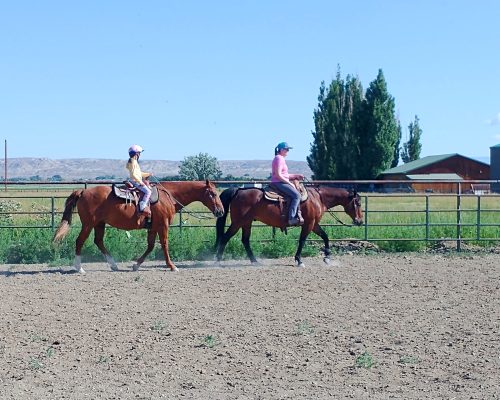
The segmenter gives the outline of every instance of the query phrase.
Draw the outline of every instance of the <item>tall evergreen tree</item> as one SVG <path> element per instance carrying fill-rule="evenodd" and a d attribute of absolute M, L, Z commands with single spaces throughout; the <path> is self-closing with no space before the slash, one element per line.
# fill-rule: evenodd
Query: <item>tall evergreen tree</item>
<path fill-rule="evenodd" d="M 363 162 L 360 166 L 362 169 L 358 178 L 370 179 L 374 179 L 384 170 L 390 167 L 394 158 L 394 150 L 398 140 L 399 133 L 397 123 L 395 116 L 395 99 L 387 92 L 387 85 L 382 70 L 379 70 L 377 77 L 369 86 L 366 92 L 364 107 L 364 129 L 361 130 L 360 141 L 360 152 Z"/>
<path fill-rule="evenodd" d="M 394 99 L 388 92 L 382 70 L 378 71 L 377 77 L 370 85 L 364 97 L 362 86 L 358 78 L 354 78 L 348 75 L 343 81 L 338 67 L 337 76 L 327 88 L 322 81 L 318 98 L 318 106 L 314 111 L 315 129 L 312 133 L 314 140 L 311 146 L 311 154 L 306 158 L 313 174 L 314 179 L 372 179 L 378 176 L 380 172 L 392 166 L 396 166 L 400 157 L 401 127 L 394 113 L 395 105 Z"/>
<path fill-rule="evenodd" d="M 327 113 L 328 109 L 326 99 L 327 91 L 323 80 L 320 87 L 320 93 L 318 97 L 318 107 L 314 111 L 314 117 L 315 129 L 312 133 L 314 139 L 311 145 L 310 156 L 307 157 L 307 161 L 313 173 L 313 179 L 328 179 L 329 176 L 334 176 L 335 172 L 331 157 L 329 150 L 329 144 L 330 142 L 328 132 L 328 118 Z"/>
<path fill-rule="evenodd" d="M 422 131 L 419 125 L 419 120 L 418 116 L 415 116 L 414 122 L 411 122 L 408 127 L 409 131 L 409 137 L 408 141 L 403 144 L 402 158 L 404 163 L 406 163 L 420 159 L 421 148 L 422 150 L 421 139 Z"/>
<path fill-rule="evenodd" d="M 314 179 L 357 179 L 357 162 L 359 154 L 358 142 L 359 114 L 362 105 L 363 93 L 360 81 L 356 78 L 348 76 L 345 81 L 341 78 L 339 67 L 336 78 L 327 89 L 322 81 L 318 98 L 318 107 L 314 112 L 315 131 L 312 133 L 314 140 L 311 146 L 311 154 L 306 158 L 312 171 Z"/>
<path fill-rule="evenodd" d="M 341 95 L 337 97 L 336 105 L 338 108 L 337 113 L 339 119 L 331 147 L 334 161 L 336 166 L 336 179 L 358 179 L 358 170 L 359 149 L 358 142 L 359 136 L 358 131 L 360 127 L 359 120 L 360 112 L 363 102 L 363 91 L 360 81 L 356 78 L 348 75 L 345 81 L 341 87 L 342 91 Z"/>
<path fill-rule="evenodd" d="M 402 130 L 400 122 L 398 118 L 397 122 L 398 130 L 398 139 L 395 146 L 394 151 L 394 157 L 390 167 L 392 168 L 396 167 L 399 163 L 401 148 L 400 146 L 402 137 Z"/>

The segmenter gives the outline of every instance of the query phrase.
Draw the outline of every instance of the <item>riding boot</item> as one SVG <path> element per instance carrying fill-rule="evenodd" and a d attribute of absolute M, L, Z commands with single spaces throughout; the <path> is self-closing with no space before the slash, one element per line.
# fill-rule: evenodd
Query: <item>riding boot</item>
<path fill-rule="evenodd" d="M 288 225 L 291 226 L 298 226 L 299 224 L 299 219 L 296 217 L 292 218 L 291 217 L 288 221 Z"/>
<path fill-rule="evenodd" d="M 151 211 L 149 207 L 150 206 L 145 206 L 145 207 L 142 211 L 141 209 L 140 204 L 137 208 L 137 217 L 138 215 L 137 223 L 138 227 L 143 227 L 147 229 L 151 228 Z"/>

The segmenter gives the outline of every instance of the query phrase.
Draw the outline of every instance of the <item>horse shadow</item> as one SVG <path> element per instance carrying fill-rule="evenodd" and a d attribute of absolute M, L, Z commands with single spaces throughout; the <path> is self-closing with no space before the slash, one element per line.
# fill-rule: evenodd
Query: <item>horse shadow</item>
<path fill-rule="evenodd" d="M 0 271 L 0 277 L 26 276 L 45 275 L 53 275 L 57 274 L 64 275 L 72 275 L 79 274 L 79 272 L 73 269 L 53 268 L 48 267 L 51 269 L 38 270 L 38 269 L 18 271 L 12 270 L 4 270 Z M 196 263 L 176 264 L 180 270 L 195 270 L 219 268 L 224 269 L 229 269 L 243 266 L 239 264 L 220 264 L 213 262 L 194 262 Z M 141 266 L 140 271 L 145 271 L 152 272 L 165 269 L 165 265 L 161 264 L 156 265 L 145 265 Z M 123 267 L 115 271 L 111 271 L 108 269 L 104 268 L 97 270 L 94 269 L 89 272 L 100 272 L 123 273 L 135 272 L 131 268 Z"/>
<path fill-rule="evenodd" d="M 0 271 L 0 276 L 6 277 L 19 276 L 24 276 L 22 275 L 31 276 L 41 274 L 55 274 L 70 275 L 75 274 L 78 272 L 75 270 L 53 269 L 49 269 L 51 270 L 40 270 L 18 271 L 14 271 L 10 270 Z"/>
<path fill-rule="evenodd" d="M 206 262 L 202 262 L 180 263 L 176 263 L 177 268 L 180 270 L 192 270 L 215 269 L 227 269 L 243 267 L 252 266 L 261 266 L 259 265 L 254 265 L 250 263 L 246 264 L 234 263 L 236 264 L 220 263 L 213 261 Z M 143 265 L 140 267 L 140 271 L 154 271 L 160 269 L 165 269 L 165 265 Z"/>

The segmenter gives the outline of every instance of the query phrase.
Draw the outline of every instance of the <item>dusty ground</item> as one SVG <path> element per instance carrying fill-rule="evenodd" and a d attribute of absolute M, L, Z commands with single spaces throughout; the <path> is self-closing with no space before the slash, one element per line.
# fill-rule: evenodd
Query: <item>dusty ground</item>
<path fill-rule="evenodd" d="M 245 262 L 225 262 L 221 268 L 209 264 L 178 263 L 179 273 L 170 273 L 153 262 L 137 273 L 129 272 L 128 264 L 120 264 L 122 272 L 112 273 L 105 264 L 84 264 L 88 272 L 83 275 L 41 265 L 0 265 L 0 399 L 324 399 L 328 398 L 381 399 L 500 399 L 500 255 L 348 255 L 337 258 L 339 266 L 325 266 L 320 258 L 306 259 L 307 269 L 293 268 L 290 259 L 264 261 L 262 266 L 254 267 Z"/>

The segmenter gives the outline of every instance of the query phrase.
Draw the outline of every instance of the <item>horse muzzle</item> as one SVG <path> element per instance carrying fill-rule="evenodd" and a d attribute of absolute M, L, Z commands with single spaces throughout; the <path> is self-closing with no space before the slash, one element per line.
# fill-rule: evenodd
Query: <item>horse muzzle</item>
<path fill-rule="evenodd" d="M 216 208 L 213 213 L 216 218 L 219 218 L 223 216 L 224 214 L 224 209 L 222 208 Z"/>
<path fill-rule="evenodd" d="M 363 220 L 361 219 L 354 219 L 353 221 L 353 225 L 358 226 L 364 225 L 363 224 Z"/>

